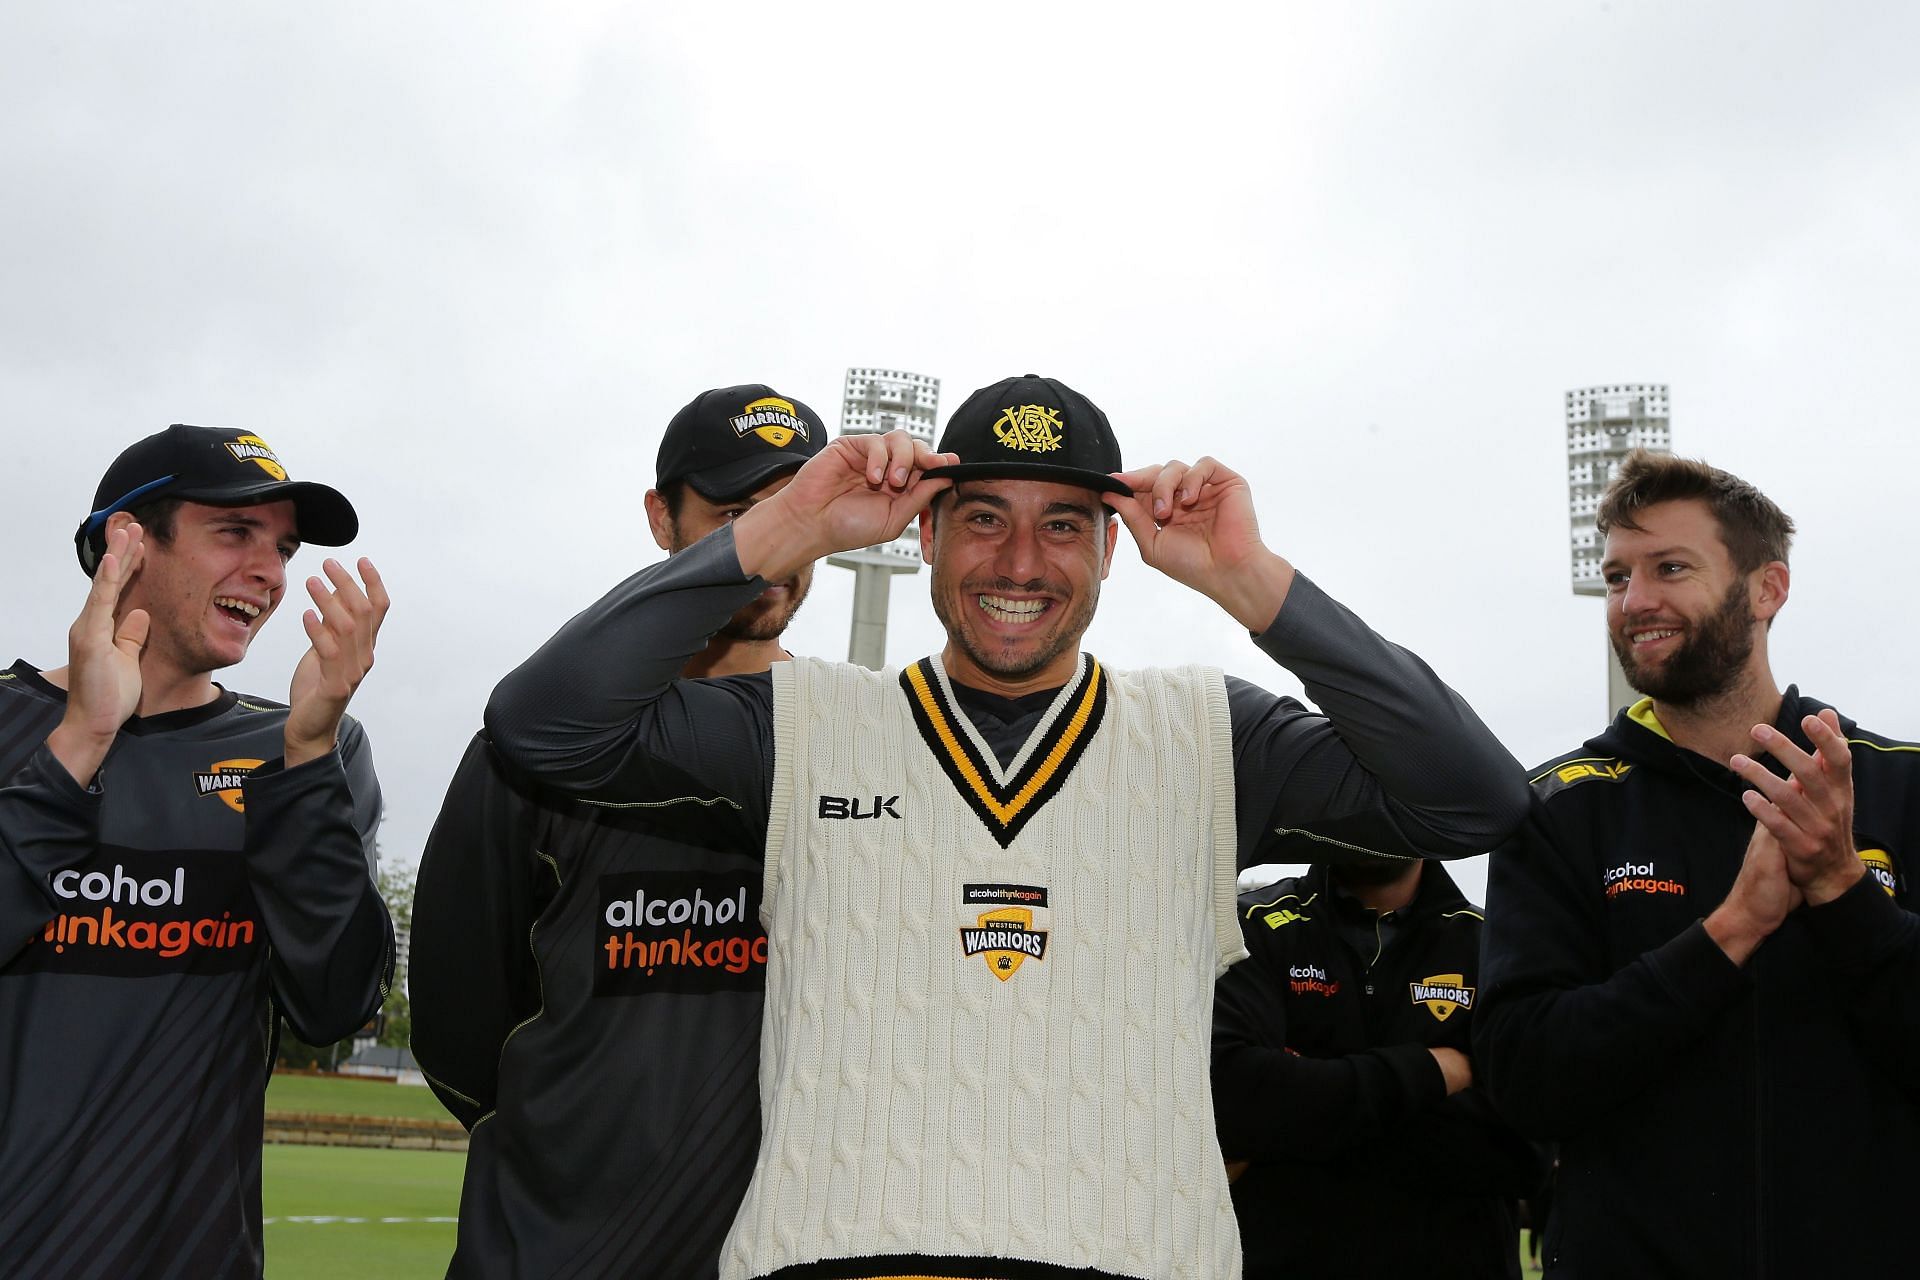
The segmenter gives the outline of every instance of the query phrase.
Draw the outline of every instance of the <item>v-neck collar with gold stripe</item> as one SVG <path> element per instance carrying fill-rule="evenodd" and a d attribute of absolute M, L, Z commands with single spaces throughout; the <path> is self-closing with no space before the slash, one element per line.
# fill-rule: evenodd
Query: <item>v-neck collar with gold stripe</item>
<path fill-rule="evenodd" d="M 1098 728 L 1107 705 L 1108 683 L 1103 667 L 1089 654 L 1083 653 L 1074 679 L 1061 688 L 1016 755 L 1003 771 L 994 753 L 956 701 L 950 681 L 937 655 L 908 665 L 900 677 L 916 724 L 926 745 L 958 791 L 1002 848 L 1008 847 L 1031 818 L 1061 788 Z"/>

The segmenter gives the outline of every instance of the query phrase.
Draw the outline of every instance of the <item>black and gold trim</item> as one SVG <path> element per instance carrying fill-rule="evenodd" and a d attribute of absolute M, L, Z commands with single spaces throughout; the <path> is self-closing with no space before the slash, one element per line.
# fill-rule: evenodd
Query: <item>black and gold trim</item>
<path fill-rule="evenodd" d="M 1098 729 L 1108 702 L 1107 676 L 1100 664 L 1089 655 L 1074 685 L 1066 691 L 1055 714 L 1036 730 L 1037 741 L 1029 742 L 1022 767 L 1002 784 L 997 771 L 967 732 L 929 658 L 906 667 L 900 678 L 916 723 L 932 754 L 1002 848 L 1009 847 L 1026 823 L 1059 790 Z"/>

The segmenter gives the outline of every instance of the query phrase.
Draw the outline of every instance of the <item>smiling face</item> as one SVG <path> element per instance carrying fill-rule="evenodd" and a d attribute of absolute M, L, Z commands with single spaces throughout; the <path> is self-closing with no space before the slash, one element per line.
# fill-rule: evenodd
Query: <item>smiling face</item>
<path fill-rule="evenodd" d="M 293 502 L 283 501 L 240 507 L 215 507 L 187 501 L 178 505 L 170 541 L 146 537 L 143 563 L 122 596 L 120 614 L 137 607 L 147 610 L 151 621 L 145 658 L 188 676 L 201 675 L 240 663 L 254 636 L 276 609 L 286 589 L 286 563 L 299 546 Z M 113 519 L 124 523 L 131 518 L 119 514 Z"/>
<path fill-rule="evenodd" d="M 666 500 L 656 489 L 645 496 L 650 526 L 658 545 L 671 553 L 678 553 L 784 488 L 793 478 L 791 473 L 777 477 L 748 496 L 722 503 L 705 498 L 690 485 L 682 485 L 677 510 L 669 510 Z M 733 641 L 760 642 L 776 640 L 785 631 L 810 589 L 813 567 L 811 562 L 785 581 L 771 585 L 758 597 L 733 615 L 717 634 Z"/>
<path fill-rule="evenodd" d="M 921 552 L 932 566 L 931 601 L 950 638 L 943 656 L 949 674 L 960 683 L 1012 697 L 1061 685 L 1071 678 L 1078 659 L 1080 639 L 1091 622 L 1119 528 L 1093 490 L 1039 480 L 964 480 L 936 500 L 935 510 L 921 520 Z"/>
<path fill-rule="evenodd" d="M 1639 528 L 1614 527 L 1608 531 L 1602 575 L 1607 587 L 1607 616 L 1610 639 L 1630 685 L 1661 703 L 1686 707 L 1728 692 L 1756 667 L 1765 668 L 1765 624 L 1786 600 L 1786 565 L 1775 561 L 1744 575 L 1737 571 L 1714 518 L 1703 500 L 1680 500 L 1652 505 L 1634 515 Z"/>

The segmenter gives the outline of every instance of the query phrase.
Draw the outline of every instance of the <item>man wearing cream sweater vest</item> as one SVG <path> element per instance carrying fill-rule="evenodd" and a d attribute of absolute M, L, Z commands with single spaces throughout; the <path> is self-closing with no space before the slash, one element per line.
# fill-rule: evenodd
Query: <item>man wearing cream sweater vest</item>
<path fill-rule="evenodd" d="M 1327 841 L 1404 857 L 1468 855 L 1494 844 L 1526 807 L 1519 769 L 1468 708 L 1411 654 L 1381 639 L 1260 542 L 1247 482 L 1213 459 L 1125 470 L 1105 415 L 1063 383 L 1028 375 L 977 391 L 953 416 L 938 454 L 904 434 L 835 440 L 780 493 L 686 552 L 629 579 L 576 618 L 494 692 L 487 725 L 502 752 L 552 785 L 627 804 L 695 794 L 764 834 L 768 993 L 760 1082 L 764 1133 L 753 1181 L 722 1256 L 722 1277 L 1189 1278 L 1237 1276 L 1239 1244 L 1214 1131 L 1207 1068 L 1214 977 L 1242 953 L 1234 910 L 1234 867 L 1262 860 L 1306 860 Z M 890 540 L 922 511 L 920 537 L 947 646 L 898 672 L 798 660 L 768 675 L 675 680 L 680 664 L 760 585 L 819 555 Z M 1206 668 L 1113 672 L 1079 648 L 1116 546 L 1119 516 L 1148 564 L 1215 601 L 1301 678 L 1326 715 Z"/>

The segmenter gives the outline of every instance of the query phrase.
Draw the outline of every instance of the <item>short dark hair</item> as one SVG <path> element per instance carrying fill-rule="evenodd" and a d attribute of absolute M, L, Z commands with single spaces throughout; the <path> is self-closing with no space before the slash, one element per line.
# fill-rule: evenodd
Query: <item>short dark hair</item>
<path fill-rule="evenodd" d="M 687 484 L 682 478 L 657 487 L 656 491 L 664 504 L 671 520 L 677 522 L 684 502 Z"/>
<path fill-rule="evenodd" d="M 1595 526 L 1603 538 L 1613 527 L 1642 530 L 1635 517 L 1649 507 L 1671 501 L 1698 500 L 1707 504 L 1738 572 L 1747 573 L 1775 560 L 1786 564 L 1795 528 L 1793 520 L 1753 484 L 1702 461 L 1636 449 L 1621 463 L 1601 499 Z"/>
<path fill-rule="evenodd" d="M 174 497 L 160 497 L 129 509 L 129 513 L 142 528 L 144 537 L 150 537 L 159 545 L 170 545 L 176 533 L 177 516 L 185 500 Z M 107 523 L 103 520 L 86 535 L 93 554 L 91 573 L 97 570 L 100 556 L 104 554 L 107 540 Z"/>
<path fill-rule="evenodd" d="M 163 497 L 148 503 L 141 504 L 130 509 L 135 521 L 141 525 L 144 536 L 152 537 L 160 544 L 171 544 L 176 532 L 176 518 L 185 500 L 179 498 Z"/>

